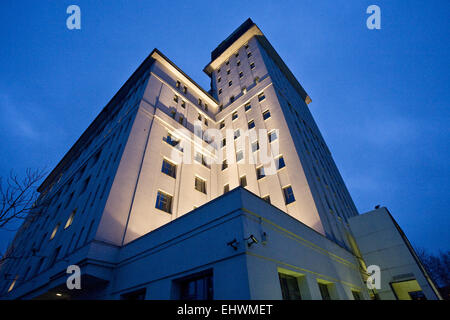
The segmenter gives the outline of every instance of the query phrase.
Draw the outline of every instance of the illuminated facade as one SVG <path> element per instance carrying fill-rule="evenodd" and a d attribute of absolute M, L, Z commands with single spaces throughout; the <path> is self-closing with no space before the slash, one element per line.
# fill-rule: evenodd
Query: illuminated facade
<path fill-rule="evenodd" d="M 0 296 L 7 298 L 57 298 L 112 299 L 125 298 L 168 299 L 368 299 L 375 292 L 367 290 L 364 282 L 367 262 L 380 265 L 383 278 L 383 266 L 389 266 L 390 278 L 376 294 L 381 298 L 394 299 L 398 292 L 415 292 L 420 297 L 437 298 L 434 287 L 417 261 L 404 236 L 399 237 L 403 264 L 371 255 L 374 248 L 387 248 L 380 240 L 371 246 L 363 239 L 368 231 L 364 221 L 374 215 L 359 215 L 320 132 L 308 109 L 310 98 L 256 25 L 249 19 L 212 52 L 211 61 L 203 70 L 211 77 L 211 90 L 205 91 L 160 52 L 155 49 L 107 105 L 41 185 L 36 217 L 26 220 L 1 263 Z M 78 265 L 81 269 L 82 290 L 67 290 L 67 265 Z M 407 281 L 412 290 L 393 289 L 391 282 Z M 403 234 L 393 220 L 393 225 L 378 223 L 393 232 L 393 237 Z M 379 221 L 390 215 L 382 208 L 375 215 Z"/>

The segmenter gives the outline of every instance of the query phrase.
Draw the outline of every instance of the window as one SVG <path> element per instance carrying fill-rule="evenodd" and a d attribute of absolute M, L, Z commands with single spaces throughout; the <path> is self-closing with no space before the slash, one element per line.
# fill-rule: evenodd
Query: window
<path fill-rule="evenodd" d="M 89 177 L 85 179 L 83 185 L 82 189 L 80 193 L 81 194 L 85 192 L 89 184 L 91 178 L 89 175 Z"/>
<path fill-rule="evenodd" d="M 232 86 L 232 81 L 229 81 L 228 85 L 231 86 Z"/>
<path fill-rule="evenodd" d="M 271 111 L 267 110 L 263 112 L 263 119 L 266 120 L 270 118 L 271 116 L 270 112 Z"/>
<path fill-rule="evenodd" d="M 221 81 L 221 77 L 219 77 L 217 81 L 218 81 L 219 84 Z"/>
<path fill-rule="evenodd" d="M 176 165 L 172 163 L 165 159 L 163 159 L 162 167 L 161 172 L 162 172 L 171 177 L 176 178 Z"/>
<path fill-rule="evenodd" d="M 283 193 L 286 205 L 291 203 L 295 201 L 295 199 L 291 185 L 283 188 Z"/>
<path fill-rule="evenodd" d="M 218 92 L 219 95 L 222 94 L 222 89 L 220 88 Z"/>
<path fill-rule="evenodd" d="M 226 145 L 226 138 L 223 138 L 221 143 L 221 147 L 227 146 Z"/>
<path fill-rule="evenodd" d="M 181 82 L 180 81 L 176 81 L 176 87 L 179 88 L 180 88 L 181 84 Z"/>
<path fill-rule="evenodd" d="M 235 57 L 238 57 L 239 56 L 239 52 L 236 52 L 235 55 Z"/>
<path fill-rule="evenodd" d="M 199 97 L 198 101 L 198 105 L 202 106 L 202 101 Z"/>
<path fill-rule="evenodd" d="M 262 165 L 261 167 L 260 167 L 256 169 L 257 177 L 258 180 L 263 178 L 265 177 L 264 168 Z"/>
<path fill-rule="evenodd" d="M 179 289 L 179 300 L 213 300 L 213 282 L 212 273 L 205 274 L 196 276 L 184 280 L 178 281 Z"/>
<path fill-rule="evenodd" d="M 234 96 L 231 96 L 229 100 L 230 103 L 234 102 L 235 98 Z"/>
<path fill-rule="evenodd" d="M 239 72 L 239 77 L 242 78 L 243 76 L 243 72 L 241 72 L 243 71 Z"/>
<path fill-rule="evenodd" d="M 186 94 L 187 92 L 187 88 L 185 85 L 183 88 L 183 93 Z"/>
<path fill-rule="evenodd" d="M 318 283 L 318 284 L 323 301 L 324 300 L 331 300 L 331 298 L 328 285 L 324 283 Z"/>
<path fill-rule="evenodd" d="M 236 120 L 238 117 L 238 113 L 237 112 L 233 112 L 232 116 L 232 120 Z"/>
<path fill-rule="evenodd" d="M 258 101 L 260 102 L 264 100 L 265 98 L 265 96 L 264 91 L 262 94 L 261 92 L 258 96 Z"/>
<path fill-rule="evenodd" d="M 242 94 L 246 94 L 247 92 L 247 88 L 245 87 L 243 87 L 241 91 L 242 91 Z"/>
<path fill-rule="evenodd" d="M 181 105 L 182 108 L 186 108 L 186 103 L 187 102 L 183 101 L 182 100 Z"/>
<path fill-rule="evenodd" d="M 284 168 L 285 166 L 285 162 L 283 156 L 280 156 L 276 159 L 277 163 L 277 168 L 278 170 Z"/>
<path fill-rule="evenodd" d="M 244 155 L 243 156 L 243 151 L 241 150 L 237 152 L 236 155 L 236 161 L 238 162 L 243 159 Z"/>
<path fill-rule="evenodd" d="M 260 79 L 258 78 L 260 77 L 255 77 L 254 80 L 255 84 L 258 84 Z"/>
<path fill-rule="evenodd" d="M 252 53 L 250 52 L 248 52 L 247 55 L 248 58 L 251 57 Z"/>
<path fill-rule="evenodd" d="M 246 176 L 241 176 L 240 179 L 240 186 L 242 187 L 246 187 L 247 185 L 247 181 Z"/>
<path fill-rule="evenodd" d="M 195 189 L 205 194 L 207 193 L 206 188 L 206 181 L 198 177 L 195 177 Z"/>
<path fill-rule="evenodd" d="M 49 260 L 48 264 L 48 268 L 51 268 L 55 263 L 56 262 L 61 249 L 61 246 L 60 246 L 56 248 L 53 252 Z"/>
<path fill-rule="evenodd" d="M 240 66 L 241 62 L 239 59 L 237 62 L 237 66 Z"/>
<path fill-rule="evenodd" d="M 251 109 L 251 105 L 252 104 L 248 103 L 244 106 L 245 112 L 246 112 L 250 110 Z"/>
<path fill-rule="evenodd" d="M 184 117 L 182 116 L 180 116 L 178 121 L 179 123 L 179 124 L 183 125 L 184 123 Z"/>
<path fill-rule="evenodd" d="M 229 61 L 230 60 L 226 61 L 226 65 L 229 65 Z"/>
<path fill-rule="evenodd" d="M 206 103 L 204 106 L 205 111 L 207 112 L 208 110 L 208 106 Z"/>
<path fill-rule="evenodd" d="M 219 129 L 221 129 L 225 127 L 225 125 L 224 121 L 221 121 L 219 125 Z"/>
<path fill-rule="evenodd" d="M 64 229 L 66 229 L 72 224 L 75 214 L 77 210 L 78 209 L 74 209 L 70 215 L 65 225 Z"/>
<path fill-rule="evenodd" d="M 252 129 L 256 127 L 255 126 L 254 120 L 252 120 L 248 122 L 248 129 Z"/>
<path fill-rule="evenodd" d="M 250 66 L 251 69 L 253 70 L 255 67 L 255 63 L 251 63 Z"/>
<path fill-rule="evenodd" d="M 171 213 L 172 207 L 172 201 L 173 197 L 161 191 L 158 191 L 157 196 L 155 208 L 164 211 L 168 213 Z"/>
<path fill-rule="evenodd" d="M 360 292 L 355 290 L 352 290 L 352 293 L 354 300 L 362 300 Z"/>
<path fill-rule="evenodd" d="M 222 190 L 224 190 L 224 194 L 228 192 L 229 192 L 230 188 L 229 189 L 229 184 L 225 184 L 227 185 L 224 185 L 224 189 Z"/>
<path fill-rule="evenodd" d="M 199 112 L 198 114 L 198 120 L 201 121 L 202 121 L 202 116 Z"/>
<path fill-rule="evenodd" d="M 121 295 L 121 300 L 145 300 L 146 294 L 146 288 L 142 288 L 137 290 L 124 294 Z"/>
<path fill-rule="evenodd" d="M 269 133 L 268 136 L 269 143 L 273 142 L 273 141 L 277 140 L 278 136 L 277 138 L 277 134 L 276 131 L 273 131 Z"/>
<path fill-rule="evenodd" d="M 237 128 L 234 132 L 234 139 L 236 139 L 240 137 L 240 130 L 238 129 Z"/>
<path fill-rule="evenodd" d="M 283 300 L 302 300 L 298 284 L 298 281 L 296 277 L 289 275 L 281 273 L 279 273 L 280 286 L 281 286 Z"/>
<path fill-rule="evenodd" d="M 204 122 L 204 123 L 207 127 L 208 125 L 208 121 L 205 117 Z"/>
<path fill-rule="evenodd" d="M 174 120 L 176 116 L 176 111 L 172 110 L 171 112 L 171 116 Z"/>
<path fill-rule="evenodd" d="M 180 141 L 181 140 L 177 139 L 174 137 L 169 133 L 166 137 L 163 138 L 163 142 L 164 141 L 170 145 L 174 147 L 178 145 L 179 145 Z"/>
<path fill-rule="evenodd" d="M 195 158 L 195 160 L 203 165 L 208 168 L 210 168 L 210 167 L 207 161 L 207 157 L 200 153 L 196 153 Z"/>
<path fill-rule="evenodd" d="M 251 145 L 252 151 L 253 152 L 257 152 L 255 151 L 259 150 L 259 143 L 258 141 L 254 141 L 254 143 L 253 141 Z"/>
<path fill-rule="evenodd" d="M 244 45 L 245 49 L 248 49 L 249 47 L 248 43 Z"/>
<path fill-rule="evenodd" d="M 223 110 L 223 105 L 220 105 L 219 108 L 219 112 Z"/>
<path fill-rule="evenodd" d="M 173 99 L 175 103 L 178 103 L 178 96 L 176 95 L 174 95 Z"/>
<path fill-rule="evenodd" d="M 228 164 L 226 158 L 224 161 L 223 159 L 222 166 L 222 170 L 224 170 L 228 168 Z"/>
<path fill-rule="evenodd" d="M 262 199 L 266 202 L 270 204 L 271 202 L 270 197 L 268 194 L 266 197 L 265 195 Z"/>
<path fill-rule="evenodd" d="M 54 228 L 50 237 L 50 240 L 52 240 L 55 236 L 59 228 L 60 224 L 59 222 Z"/>
<path fill-rule="evenodd" d="M 217 73 L 220 73 L 221 69 L 219 68 L 217 71 Z"/>

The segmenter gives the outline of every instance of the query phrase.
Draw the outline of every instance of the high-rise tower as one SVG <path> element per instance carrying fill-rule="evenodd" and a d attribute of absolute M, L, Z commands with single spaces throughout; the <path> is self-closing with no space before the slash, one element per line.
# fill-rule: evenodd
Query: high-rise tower
<path fill-rule="evenodd" d="M 147 297 L 142 283 L 164 283 L 170 279 L 176 296 L 166 295 L 167 287 L 152 298 L 186 298 L 183 289 L 187 281 L 201 281 L 206 288 L 197 298 L 285 298 L 287 285 L 294 278 L 303 297 L 318 298 L 320 291 L 311 284 L 319 284 L 321 297 L 367 298 L 368 294 L 364 288 L 364 260 L 354 239 L 351 223 L 358 213 L 308 107 L 311 99 L 256 25 L 249 18 L 211 53 L 211 60 L 204 70 L 211 78 L 211 90 L 205 91 L 159 51 L 155 49 L 106 106 L 41 185 L 35 214 L 25 221 L 3 260 L 0 272 L 6 281 L 0 282 L 0 293 L 8 297 L 53 297 L 55 293 L 73 298 Z M 269 276 L 266 289 L 247 271 L 255 257 L 264 257 L 276 265 L 276 281 Z M 69 264 L 79 265 L 88 289 L 84 291 L 67 291 L 62 270 Z M 238 283 L 221 283 L 219 275 L 228 260 L 248 286 L 241 292 Z M 306 258 L 310 260 L 296 270 L 285 269 Z M 273 286 L 281 286 L 280 296 L 273 296 Z M 319 280 L 298 270 L 323 275 Z M 142 274 L 143 269 L 153 271 L 145 281 Z M 194 278 L 182 274 L 197 269 Z M 189 251 L 191 255 L 184 260 L 176 261 Z M 127 297 L 131 288 L 142 287 Z M 231 191 L 241 186 L 255 195 L 239 189 Z M 261 246 L 254 249 L 253 240 Z M 248 260 L 242 266 L 241 256 Z M 217 263 L 217 268 L 206 267 Z M 256 253 L 251 250 L 269 250 Z"/>

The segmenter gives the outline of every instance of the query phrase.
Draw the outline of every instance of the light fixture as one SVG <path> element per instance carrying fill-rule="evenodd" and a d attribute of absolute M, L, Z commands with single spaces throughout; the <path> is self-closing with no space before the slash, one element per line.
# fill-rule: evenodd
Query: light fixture
<path fill-rule="evenodd" d="M 235 250 L 239 249 L 237 248 L 238 242 L 236 239 L 234 239 L 226 244 L 229 246 L 230 246 Z"/>
<path fill-rule="evenodd" d="M 61 297 L 63 295 L 60 293 L 56 293 L 56 296 Z"/>
<path fill-rule="evenodd" d="M 258 241 L 254 235 L 253 234 L 251 235 L 247 238 L 243 239 L 247 241 L 248 247 L 251 247 L 251 245 L 259 243 L 258 242 Z"/>

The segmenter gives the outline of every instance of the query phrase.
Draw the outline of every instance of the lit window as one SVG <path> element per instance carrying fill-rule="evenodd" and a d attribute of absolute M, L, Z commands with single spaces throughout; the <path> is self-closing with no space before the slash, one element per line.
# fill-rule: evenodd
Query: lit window
<path fill-rule="evenodd" d="M 261 92 L 258 96 L 258 101 L 261 101 L 265 99 L 265 96 L 264 91 L 262 94 Z"/>
<path fill-rule="evenodd" d="M 246 187 L 247 185 L 247 181 L 246 176 L 241 176 L 240 179 L 240 186 L 242 187 Z"/>
<path fill-rule="evenodd" d="M 266 120 L 270 118 L 271 116 L 271 115 L 269 110 L 265 110 L 267 111 L 263 112 L 263 119 Z"/>
<path fill-rule="evenodd" d="M 236 155 L 236 161 L 238 162 L 244 158 L 243 151 L 241 150 L 237 152 Z"/>
<path fill-rule="evenodd" d="M 53 230 L 50 237 L 50 240 L 52 240 L 55 236 L 59 228 L 60 224 L 61 223 L 58 223 Z"/>
<path fill-rule="evenodd" d="M 249 103 L 247 103 L 244 108 L 245 108 L 245 110 L 246 112 L 250 110 L 251 108 L 251 104 Z"/>
<path fill-rule="evenodd" d="M 176 165 L 170 162 L 165 159 L 163 159 L 162 167 L 161 172 L 165 173 L 165 174 L 174 178 L 176 178 Z"/>
<path fill-rule="evenodd" d="M 291 203 L 295 201 L 295 199 L 291 185 L 283 188 L 283 193 L 286 205 Z"/>
<path fill-rule="evenodd" d="M 207 193 L 206 190 L 206 181 L 198 177 L 195 177 L 195 189 L 205 194 Z"/>
<path fill-rule="evenodd" d="M 70 215 L 65 225 L 64 229 L 66 229 L 72 224 L 75 214 L 77 210 L 78 209 L 74 209 Z"/>
<path fill-rule="evenodd" d="M 273 142 L 273 141 L 277 140 L 278 136 L 277 138 L 277 134 L 276 131 L 273 131 L 269 133 L 268 137 L 269 143 Z"/>
<path fill-rule="evenodd" d="M 265 167 L 260 167 L 256 169 L 257 177 L 258 180 L 261 179 L 265 177 L 264 168 Z"/>
<path fill-rule="evenodd" d="M 164 211 L 168 213 L 171 213 L 172 207 L 172 201 L 173 197 L 170 195 L 160 191 L 158 191 L 155 208 Z"/>
<path fill-rule="evenodd" d="M 248 122 L 248 129 L 252 129 L 256 127 L 255 126 L 254 120 L 252 120 Z"/>

